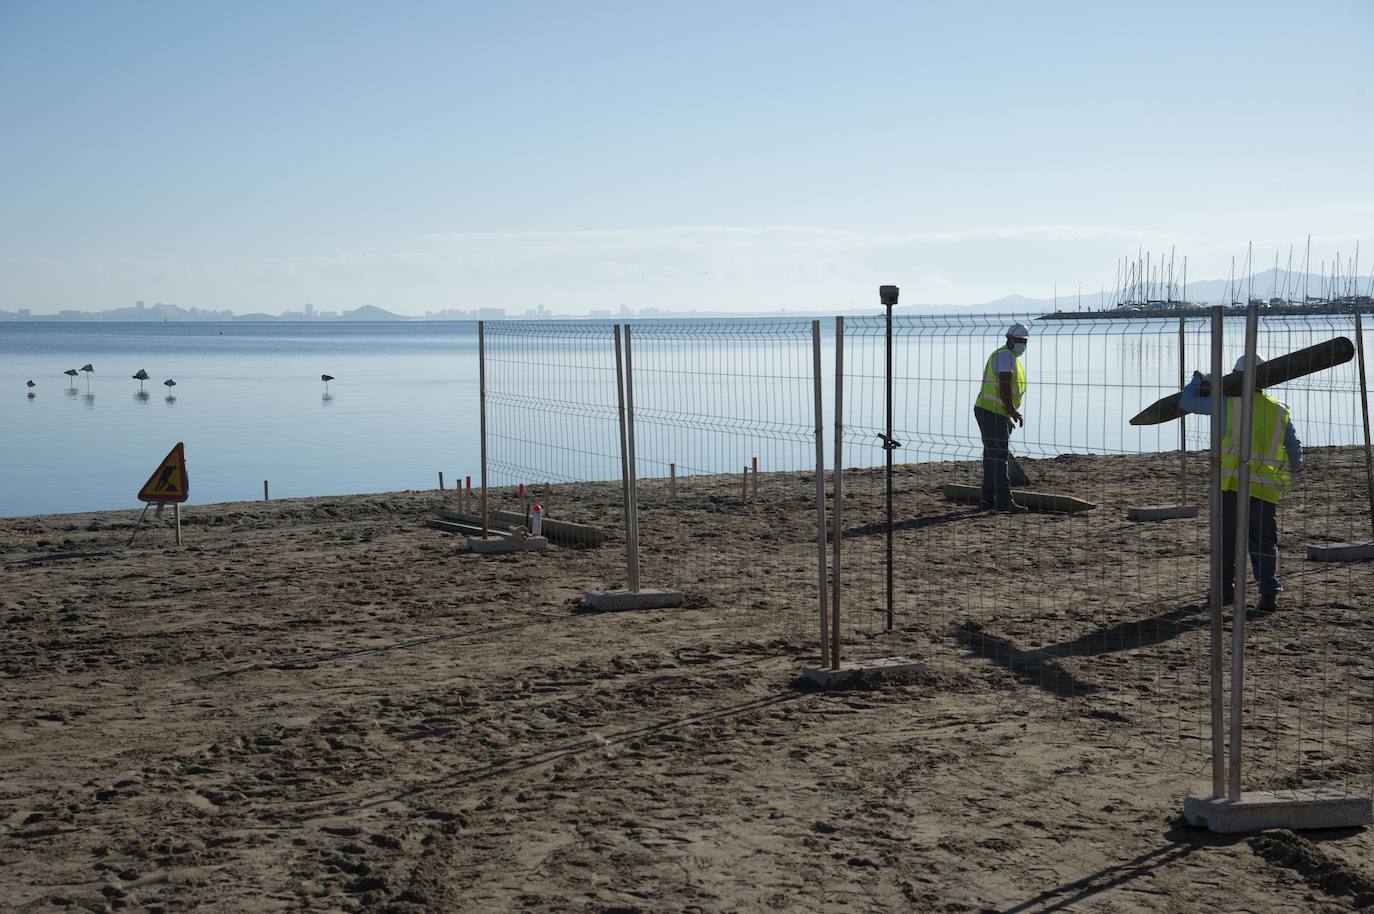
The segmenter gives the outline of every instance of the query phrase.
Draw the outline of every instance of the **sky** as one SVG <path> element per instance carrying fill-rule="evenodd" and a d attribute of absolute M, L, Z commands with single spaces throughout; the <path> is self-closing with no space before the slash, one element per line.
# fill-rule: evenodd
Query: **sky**
<path fill-rule="evenodd" d="M 1374 43 L 1374 4 L 1363 0 L 1207 2 L 714 2 L 257 2 L 211 3 L 0 0 L 0 310 L 109 309 L 142 300 L 245 312 L 378 306 L 401 313 L 493 307 L 575 313 L 624 305 L 679 310 L 821 310 L 876 305 L 878 284 L 899 284 L 904 306 L 968 305 L 1015 293 L 1040 298 L 1111 287 L 1118 257 L 1174 249 L 1195 278 L 1218 278 L 1252 241 L 1261 266 L 1312 236 L 1313 264 L 1374 241 L 1374 69 L 1363 62 Z"/>

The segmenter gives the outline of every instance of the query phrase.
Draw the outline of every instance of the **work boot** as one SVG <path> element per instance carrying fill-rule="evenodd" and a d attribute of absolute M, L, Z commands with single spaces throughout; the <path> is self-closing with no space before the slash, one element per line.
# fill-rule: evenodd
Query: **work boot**
<path fill-rule="evenodd" d="M 1256 607 L 1257 611 L 1273 611 L 1277 609 L 1277 596 L 1272 595 L 1262 595 L 1259 599 Z"/>

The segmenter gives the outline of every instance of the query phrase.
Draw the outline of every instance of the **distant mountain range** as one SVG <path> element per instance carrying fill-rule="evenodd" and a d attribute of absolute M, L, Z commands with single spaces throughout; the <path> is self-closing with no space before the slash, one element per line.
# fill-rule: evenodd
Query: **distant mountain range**
<path fill-rule="evenodd" d="M 370 322 L 417 320 L 463 320 L 549 317 L 567 319 L 586 317 L 606 319 L 693 317 L 810 316 L 882 310 L 875 301 L 871 307 L 803 311 L 739 312 L 711 311 L 669 312 L 654 307 L 639 313 L 600 311 L 587 315 L 555 314 L 543 309 L 508 315 L 504 309 L 486 308 L 465 311 L 457 309 L 434 312 L 424 318 L 400 315 L 369 304 L 343 313 L 290 311 L 278 315 L 255 313 L 236 315 L 230 310 L 218 311 L 163 303 L 93 312 L 66 310 L 50 315 L 0 310 L 0 321 L 209 322 L 345 321 Z M 1188 301 L 1199 305 L 1222 304 L 1254 298 L 1268 299 L 1274 297 L 1303 301 L 1304 296 L 1325 297 L 1349 294 L 1353 281 L 1347 276 L 1333 282 L 1331 278 L 1272 268 L 1233 283 L 1222 279 L 1193 281 L 1182 291 Z M 1055 311 L 1077 312 L 1081 304 L 1076 291 L 1057 298 L 1033 298 L 1017 294 L 978 304 L 902 303 L 896 311 L 901 314 L 1043 314 Z M 1098 311 L 1100 301 L 1112 308 L 1114 292 L 1084 291 L 1081 302 L 1083 311 Z M 1374 289 L 1374 275 L 1358 277 L 1353 282 L 1364 296 Z"/>

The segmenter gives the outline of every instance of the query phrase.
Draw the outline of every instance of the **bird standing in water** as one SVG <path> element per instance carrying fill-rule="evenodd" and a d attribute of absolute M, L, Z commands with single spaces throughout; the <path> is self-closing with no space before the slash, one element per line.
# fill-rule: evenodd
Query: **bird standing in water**
<path fill-rule="evenodd" d="M 334 377 L 328 374 L 322 374 L 321 377 L 322 382 L 324 382 L 325 386 L 325 392 L 328 393 L 328 383 L 334 379 Z"/>
<path fill-rule="evenodd" d="M 79 370 L 86 373 L 86 379 L 87 387 L 89 390 L 89 382 L 90 376 L 94 371 L 93 364 L 88 363 Z"/>
<path fill-rule="evenodd" d="M 75 369 L 69 369 L 63 372 L 66 375 L 70 378 L 73 384 L 76 376 L 78 376 L 78 371 Z"/>
<path fill-rule="evenodd" d="M 28 380 L 26 385 L 29 390 L 28 395 L 32 399 L 35 395 L 33 391 L 37 384 L 32 380 Z"/>
<path fill-rule="evenodd" d="M 131 377 L 140 381 L 140 391 L 143 391 L 143 382 L 149 379 L 149 376 L 145 369 L 141 369 Z"/>

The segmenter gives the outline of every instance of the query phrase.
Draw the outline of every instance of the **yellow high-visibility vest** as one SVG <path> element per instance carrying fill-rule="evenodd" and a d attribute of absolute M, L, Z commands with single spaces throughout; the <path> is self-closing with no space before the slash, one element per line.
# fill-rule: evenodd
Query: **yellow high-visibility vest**
<path fill-rule="evenodd" d="M 1002 403 L 999 391 L 999 382 L 995 366 L 997 354 L 1004 350 L 1010 352 L 1009 347 L 1003 346 L 993 352 L 987 361 L 980 392 L 974 405 L 1003 416 L 1011 415 Z M 1015 368 L 1015 375 L 1011 390 L 1013 405 L 1018 411 L 1027 387 L 1026 375 L 1021 360 L 1012 353 Z"/>
<path fill-rule="evenodd" d="M 1290 408 L 1265 393 L 1256 390 L 1251 441 L 1250 480 L 1250 496 L 1277 505 L 1291 486 L 1291 477 L 1284 448 L 1285 434 L 1290 418 Z M 1240 399 L 1226 398 L 1226 429 L 1222 442 L 1221 468 L 1222 490 L 1238 492 L 1241 461 L 1239 436 L 1232 433 L 1240 421 Z"/>

